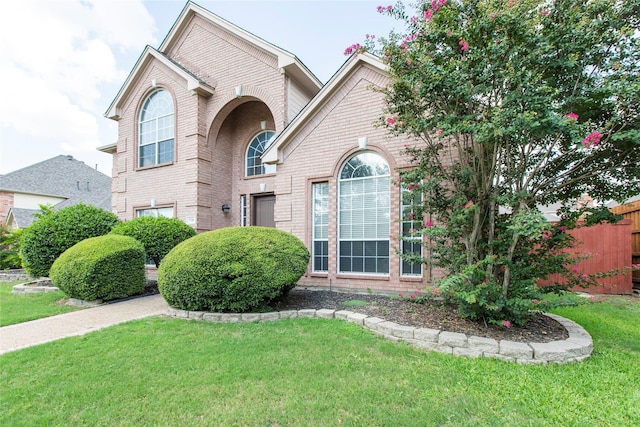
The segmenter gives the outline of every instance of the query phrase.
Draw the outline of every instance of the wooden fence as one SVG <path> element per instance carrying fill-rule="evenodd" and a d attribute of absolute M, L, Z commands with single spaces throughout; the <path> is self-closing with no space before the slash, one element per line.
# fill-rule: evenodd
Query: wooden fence
<path fill-rule="evenodd" d="M 625 219 L 631 220 L 632 248 L 632 264 L 640 264 L 640 201 L 636 201 L 630 203 L 612 208 L 611 211 L 619 215 L 623 215 Z M 633 288 L 637 290 L 640 294 L 640 271 L 635 271 L 633 274 Z"/>
<path fill-rule="evenodd" d="M 588 254 L 589 258 L 582 261 L 574 266 L 582 274 L 590 274 L 615 270 L 621 270 L 630 267 L 632 257 L 631 234 L 632 220 L 625 219 L 615 224 L 602 224 L 589 227 L 582 227 L 567 231 L 581 243 L 569 251 L 578 255 Z M 605 278 L 598 279 L 599 286 L 593 286 L 585 289 L 579 288 L 573 288 L 573 290 L 582 290 L 590 293 L 601 294 L 622 294 L 629 295 L 633 293 L 632 278 L 631 274 L 627 273 Z M 543 286 L 564 281 L 558 274 L 538 283 Z"/>

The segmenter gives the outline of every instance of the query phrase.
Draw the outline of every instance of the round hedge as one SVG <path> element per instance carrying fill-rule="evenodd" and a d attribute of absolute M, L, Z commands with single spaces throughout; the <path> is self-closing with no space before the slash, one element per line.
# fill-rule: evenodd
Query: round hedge
<path fill-rule="evenodd" d="M 33 277 L 48 277 L 50 269 L 55 260 L 66 250 L 82 240 L 107 234 L 119 220 L 115 214 L 91 205 L 77 204 L 44 215 L 24 230 L 21 238 L 20 247 L 23 266 L 29 275 Z"/>
<path fill-rule="evenodd" d="M 157 268 L 165 255 L 178 244 L 196 234 L 194 229 L 179 219 L 175 218 L 143 216 L 135 218 L 131 220 L 117 224 L 111 231 L 112 234 L 126 235 L 134 238 L 143 244 L 148 258 L 154 261 Z"/>
<path fill-rule="evenodd" d="M 260 227 L 229 227 L 200 234 L 181 243 L 168 253 L 160 265 L 158 272 L 158 289 L 170 306 L 185 310 L 219 312 L 245 312 L 258 308 L 283 295 L 293 288 L 306 270 L 310 254 L 304 244 L 296 237 L 289 233 L 272 228 Z"/>
<path fill-rule="evenodd" d="M 105 235 L 84 240 L 73 246 L 60 255 L 50 269 L 50 279 L 54 285 L 71 297 L 88 301 L 99 300 L 106 301 L 130 296 L 142 293 L 146 284 L 145 271 L 145 253 L 143 245 L 132 237 L 116 235 Z"/>

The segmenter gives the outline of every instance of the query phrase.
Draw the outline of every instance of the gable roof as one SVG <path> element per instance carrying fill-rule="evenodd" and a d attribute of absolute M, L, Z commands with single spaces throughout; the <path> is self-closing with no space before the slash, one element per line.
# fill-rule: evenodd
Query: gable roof
<path fill-rule="evenodd" d="M 23 168 L 0 177 L 0 190 L 13 193 L 19 193 L 58 197 L 67 199 L 55 206 L 60 207 L 76 204 L 80 202 L 110 209 L 111 185 L 111 178 L 106 175 L 68 155 L 61 155 Z"/>
<path fill-rule="evenodd" d="M 185 79 L 187 84 L 187 89 L 205 96 L 209 96 L 213 94 L 214 88 L 180 65 L 152 47 L 147 45 L 143 51 L 123 85 L 105 113 L 105 117 L 115 120 L 119 120 L 121 115 L 121 107 L 122 103 L 133 89 L 136 78 L 139 74 L 140 70 L 144 69 L 154 59 L 159 61 L 177 74 Z"/>
<path fill-rule="evenodd" d="M 182 33 L 187 27 L 194 16 L 198 15 L 207 20 L 212 24 L 245 40 L 260 49 L 278 58 L 278 67 L 293 78 L 306 89 L 314 93 L 323 85 L 296 56 L 272 44 L 237 26 L 194 3 L 189 0 L 162 43 L 158 50 L 147 45 L 128 77 L 104 115 L 108 118 L 119 120 L 121 105 L 133 88 L 136 79 L 142 69 L 151 61 L 155 59 L 160 61 L 186 80 L 188 89 L 206 96 L 213 94 L 214 88 L 170 58 L 165 54 L 174 44 Z M 101 151 L 112 150 L 114 146 L 110 145 L 98 149 Z"/>
<path fill-rule="evenodd" d="M 36 217 L 32 215 L 41 212 L 36 209 L 10 208 L 7 218 L 6 223 L 11 224 L 18 229 L 23 229 L 31 225 L 35 221 Z"/>
<path fill-rule="evenodd" d="M 283 149 L 295 135 L 308 121 L 312 119 L 325 102 L 339 90 L 347 79 L 351 76 L 356 69 L 364 64 L 368 65 L 386 73 L 387 67 L 380 59 L 373 55 L 365 52 L 360 54 L 355 54 L 351 56 L 318 93 L 300 112 L 290 123 L 275 139 L 262 156 L 262 162 L 270 164 L 278 163 L 282 163 L 281 153 Z"/>
<path fill-rule="evenodd" d="M 191 1 L 188 1 L 180 15 L 163 41 L 159 49 L 161 52 L 165 52 L 171 48 L 176 41 L 178 37 L 188 25 L 192 17 L 197 14 L 209 21 L 214 25 L 219 27 L 238 37 L 243 39 L 252 44 L 258 48 L 271 54 L 278 58 L 278 67 L 284 70 L 284 72 L 295 78 L 304 88 L 315 93 L 322 85 L 315 75 L 293 54 L 268 42 L 261 38 L 237 26 Z"/>

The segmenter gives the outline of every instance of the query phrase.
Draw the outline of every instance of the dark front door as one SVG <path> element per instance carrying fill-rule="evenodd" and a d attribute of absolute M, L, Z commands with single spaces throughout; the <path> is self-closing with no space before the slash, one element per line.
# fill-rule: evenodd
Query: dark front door
<path fill-rule="evenodd" d="M 275 227 L 274 215 L 275 195 L 268 195 L 266 196 L 255 196 L 253 202 L 253 206 L 252 225 L 256 226 Z"/>

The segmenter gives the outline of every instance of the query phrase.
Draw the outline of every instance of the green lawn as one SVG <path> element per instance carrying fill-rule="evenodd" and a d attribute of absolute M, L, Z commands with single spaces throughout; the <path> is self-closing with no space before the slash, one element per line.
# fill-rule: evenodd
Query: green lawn
<path fill-rule="evenodd" d="M 581 363 L 566 365 L 526 366 L 489 359 L 470 359 L 419 350 L 382 339 L 358 326 L 338 320 L 300 319 L 248 324 L 218 324 L 163 318 L 150 318 L 0 356 L 0 425 L 183 426 L 554 426 L 640 426 L 640 305 L 621 300 L 561 309 L 557 313 L 579 322 L 591 333 L 596 344 L 593 356 Z"/>
<path fill-rule="evenodd" d="M 55 292 L 24 294 L 12 294 L 12 287 L 22 282 L 0 282 L 0 327 L 59 314 L 76 310 L 79 308 L 56 304 L 56 302 L 67 297 L 62 291 Z"/>

